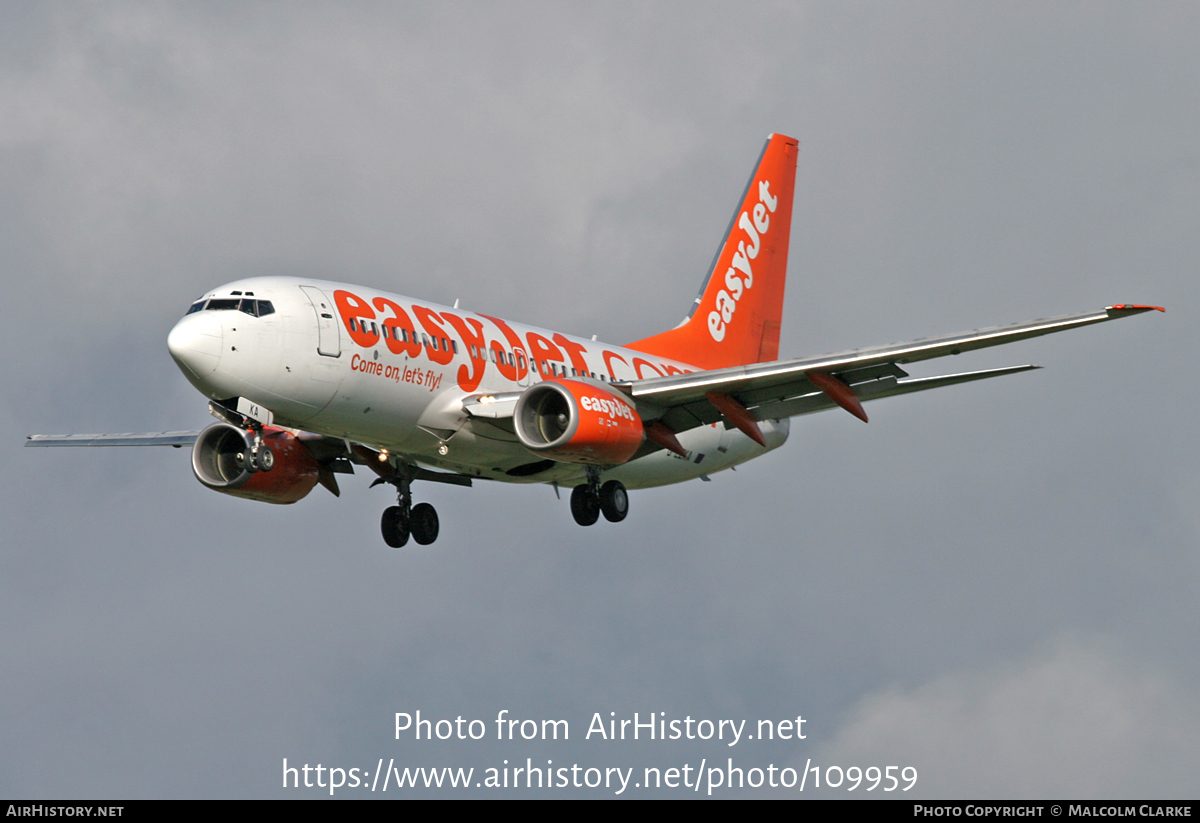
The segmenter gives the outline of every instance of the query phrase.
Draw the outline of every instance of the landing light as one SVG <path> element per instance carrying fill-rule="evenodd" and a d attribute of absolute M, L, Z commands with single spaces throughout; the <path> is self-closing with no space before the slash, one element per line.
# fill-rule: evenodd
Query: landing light
<path fill-rule="evenodd" d="M 389 456 L 387 449 L 382 449 L 378 456 L 378 460 L 381 462 L 386 462 Z"/>

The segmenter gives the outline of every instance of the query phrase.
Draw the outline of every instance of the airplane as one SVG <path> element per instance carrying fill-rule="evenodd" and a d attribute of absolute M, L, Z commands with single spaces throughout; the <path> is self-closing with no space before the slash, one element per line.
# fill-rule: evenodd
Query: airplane
<path fill-rule="evenodd" d="M 251 277 L 222 285 L 193 302 L 166 339 L 169 352 L 187 379 L 206 397 L 216 422 L 201 431 L 103 435 L 30 435 L 25 446 L 191 446 L 193 473 L 203 485 L 218 492 L 273 504 L 294 504 L 319 485 L 339 496 L 338 476 L 366 466 L 377 476 L 372 484 L 393 485 L 397 502 L 383 511 L 380 530 L 388 547 L 432 544 L 440 532 L 438 513 L 428 502 L 413 504 L 412 484 L 419 481 L 469 486 L 480 480 L 570 487 L 570 510 L 578 525 L 624 521 L 629 509 L 628 491 L 709 477 L 784 445 L 791 417 L 840 407 L 866 423 L 865 401 L 1039 369 L 1031 364 L 929 377 L 909 377 L 905 365 L 1164 308 L 1139 304 L 1115 304 L 1098 311 L 813 357 L 778 360 L 798 141 L 776 133 L 769 136 L 699 292 L 685 319 L 674 328 L 621 347 L 437 304 L 354 285 L 296 277 Z"/>

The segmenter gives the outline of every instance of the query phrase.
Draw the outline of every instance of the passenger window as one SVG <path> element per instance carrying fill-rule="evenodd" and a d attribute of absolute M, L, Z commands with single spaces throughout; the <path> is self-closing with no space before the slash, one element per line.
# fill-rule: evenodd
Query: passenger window
<path fill-rule="evenodd" d="M 423 345 L 430 348 L 430 342 L 427 336 L 422 332 L 421 338 Z"/>
<path fill-rule="evenodd" d="M 520 369 L 524 370 L 526 367 L 526 360 L 523 354 L 519 353 L 517 355 L 518 365 Z"/>
<path fill-rule="evenodd" d="M 452 340 L 450 342 L 453 353 L 457 355 L 458 351 L 457 342 L 458 341 Z"/>
<path fill-rule="evenodd" d="M 272 314 L 275 311 L 271 302 L 264 300 L 258 300 L 258 314 L 260 317 Z"/>
<path fill-rule="evenodd" d="M 371 324 L 371 331 L 372 335 L 377 336 L 379 335 L 377 324 L 373 322 Z"/>
<path fill-rule="evenodd" d="M 355 318 L 349 318 L 349 327 L 352 332 L 356 332 L 358 331 Z"/>
<path fill-rule="evenodd" d="M 496 349 L 489 349 L 490 357 L 492 363 L 495 364 L 496 362 Z"/>

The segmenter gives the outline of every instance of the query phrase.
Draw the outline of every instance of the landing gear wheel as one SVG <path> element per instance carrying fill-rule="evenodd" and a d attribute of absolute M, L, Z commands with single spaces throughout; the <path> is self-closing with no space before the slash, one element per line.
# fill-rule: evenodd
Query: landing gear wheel
<path fill-rule="evenodd" d="M 611 522 L 620 522 L 628 515 L 629 501 L 626 489 L 620 481 L 610 480 L 601 486 L 599 494 L 599 506 L 606 519 Z"/>
<path fill-rule="evenodd" d="M 237 453 L 235 460 L 238 466 L 248 473 L 253 474 L 258 471 L 258 466 L 251 451 Z"/>
<path fill-rule="evenodd" d="M 439 520 L 435 509 L 430 503 L 420 503 L 413 507 L 410 516 L 410 526 L 413 539 L 419 544 L 424 545 L 432 544 L 437 538 L 439 533 Z"/>
<path fill-rule="evenodd" d="M 381 530 L 385 543 L 392 548 L 401 548 L 407 543 L 409 536 L 409 529 L 405 521 L 402 508 L 398 506 L 393 506 L 384 510 L 381 520 Z"/>
<path fill-rule="evenodd" d="M 589 485 L 585 484 L 574 488 L 571 495 L 570 504 L 571 512 L 578 525 L 589 526 L 596 523 L 600 514 L 600 502 L 598 497 L 593 493 Z"/>
<path fill-rule="evenodd" d="M 260 471 L 267 472 L 271 471 L 275 463 L 275 456 L 269 446 L 263 445 L 256 454 L 252 455 L 251 459 L 256 466 Z"/>

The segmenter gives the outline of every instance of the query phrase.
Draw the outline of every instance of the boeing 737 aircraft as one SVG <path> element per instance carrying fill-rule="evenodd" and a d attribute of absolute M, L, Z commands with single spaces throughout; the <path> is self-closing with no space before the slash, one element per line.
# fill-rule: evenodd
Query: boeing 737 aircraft
<path fill-rule="evenodd" d="M 628 490 L 701 479 L 784 445 L 792 416 L 839 407 L 865 421 L 864 401 L 1025 371 L 1029 365 L 912 379 L 904 368 L 912 363 L 1128 316 L 1160 307 L 1123 304 L 1088 313 L 822 356 L 779 360 L 778 355 L 798 141 L 774 134 L 768 140 L 692 309 L 678 327 L 621 347 L 352 285 L 293 277 L 257 277 L 222 285 L 195 301 L 167 337 L 168 350 L 187 379 L 206 397 L 217 422 L 200 432 L 104 435 L 30 436 L 26 446 L 189 445 L 196 479 L 212 490 L 270 503 L 294 504 L 319 484 L 338 496 L 338 476 L 363 465 L 396 490 L 398 503 L 382 512 L 382 538 L 391 547 L 435 542 L 439 515 L 429 503 L 411 503 L 414 480 L 471 486 L 475 479 L 571 487 L 570 510 L 580 526 L 626 518 Z"/>

